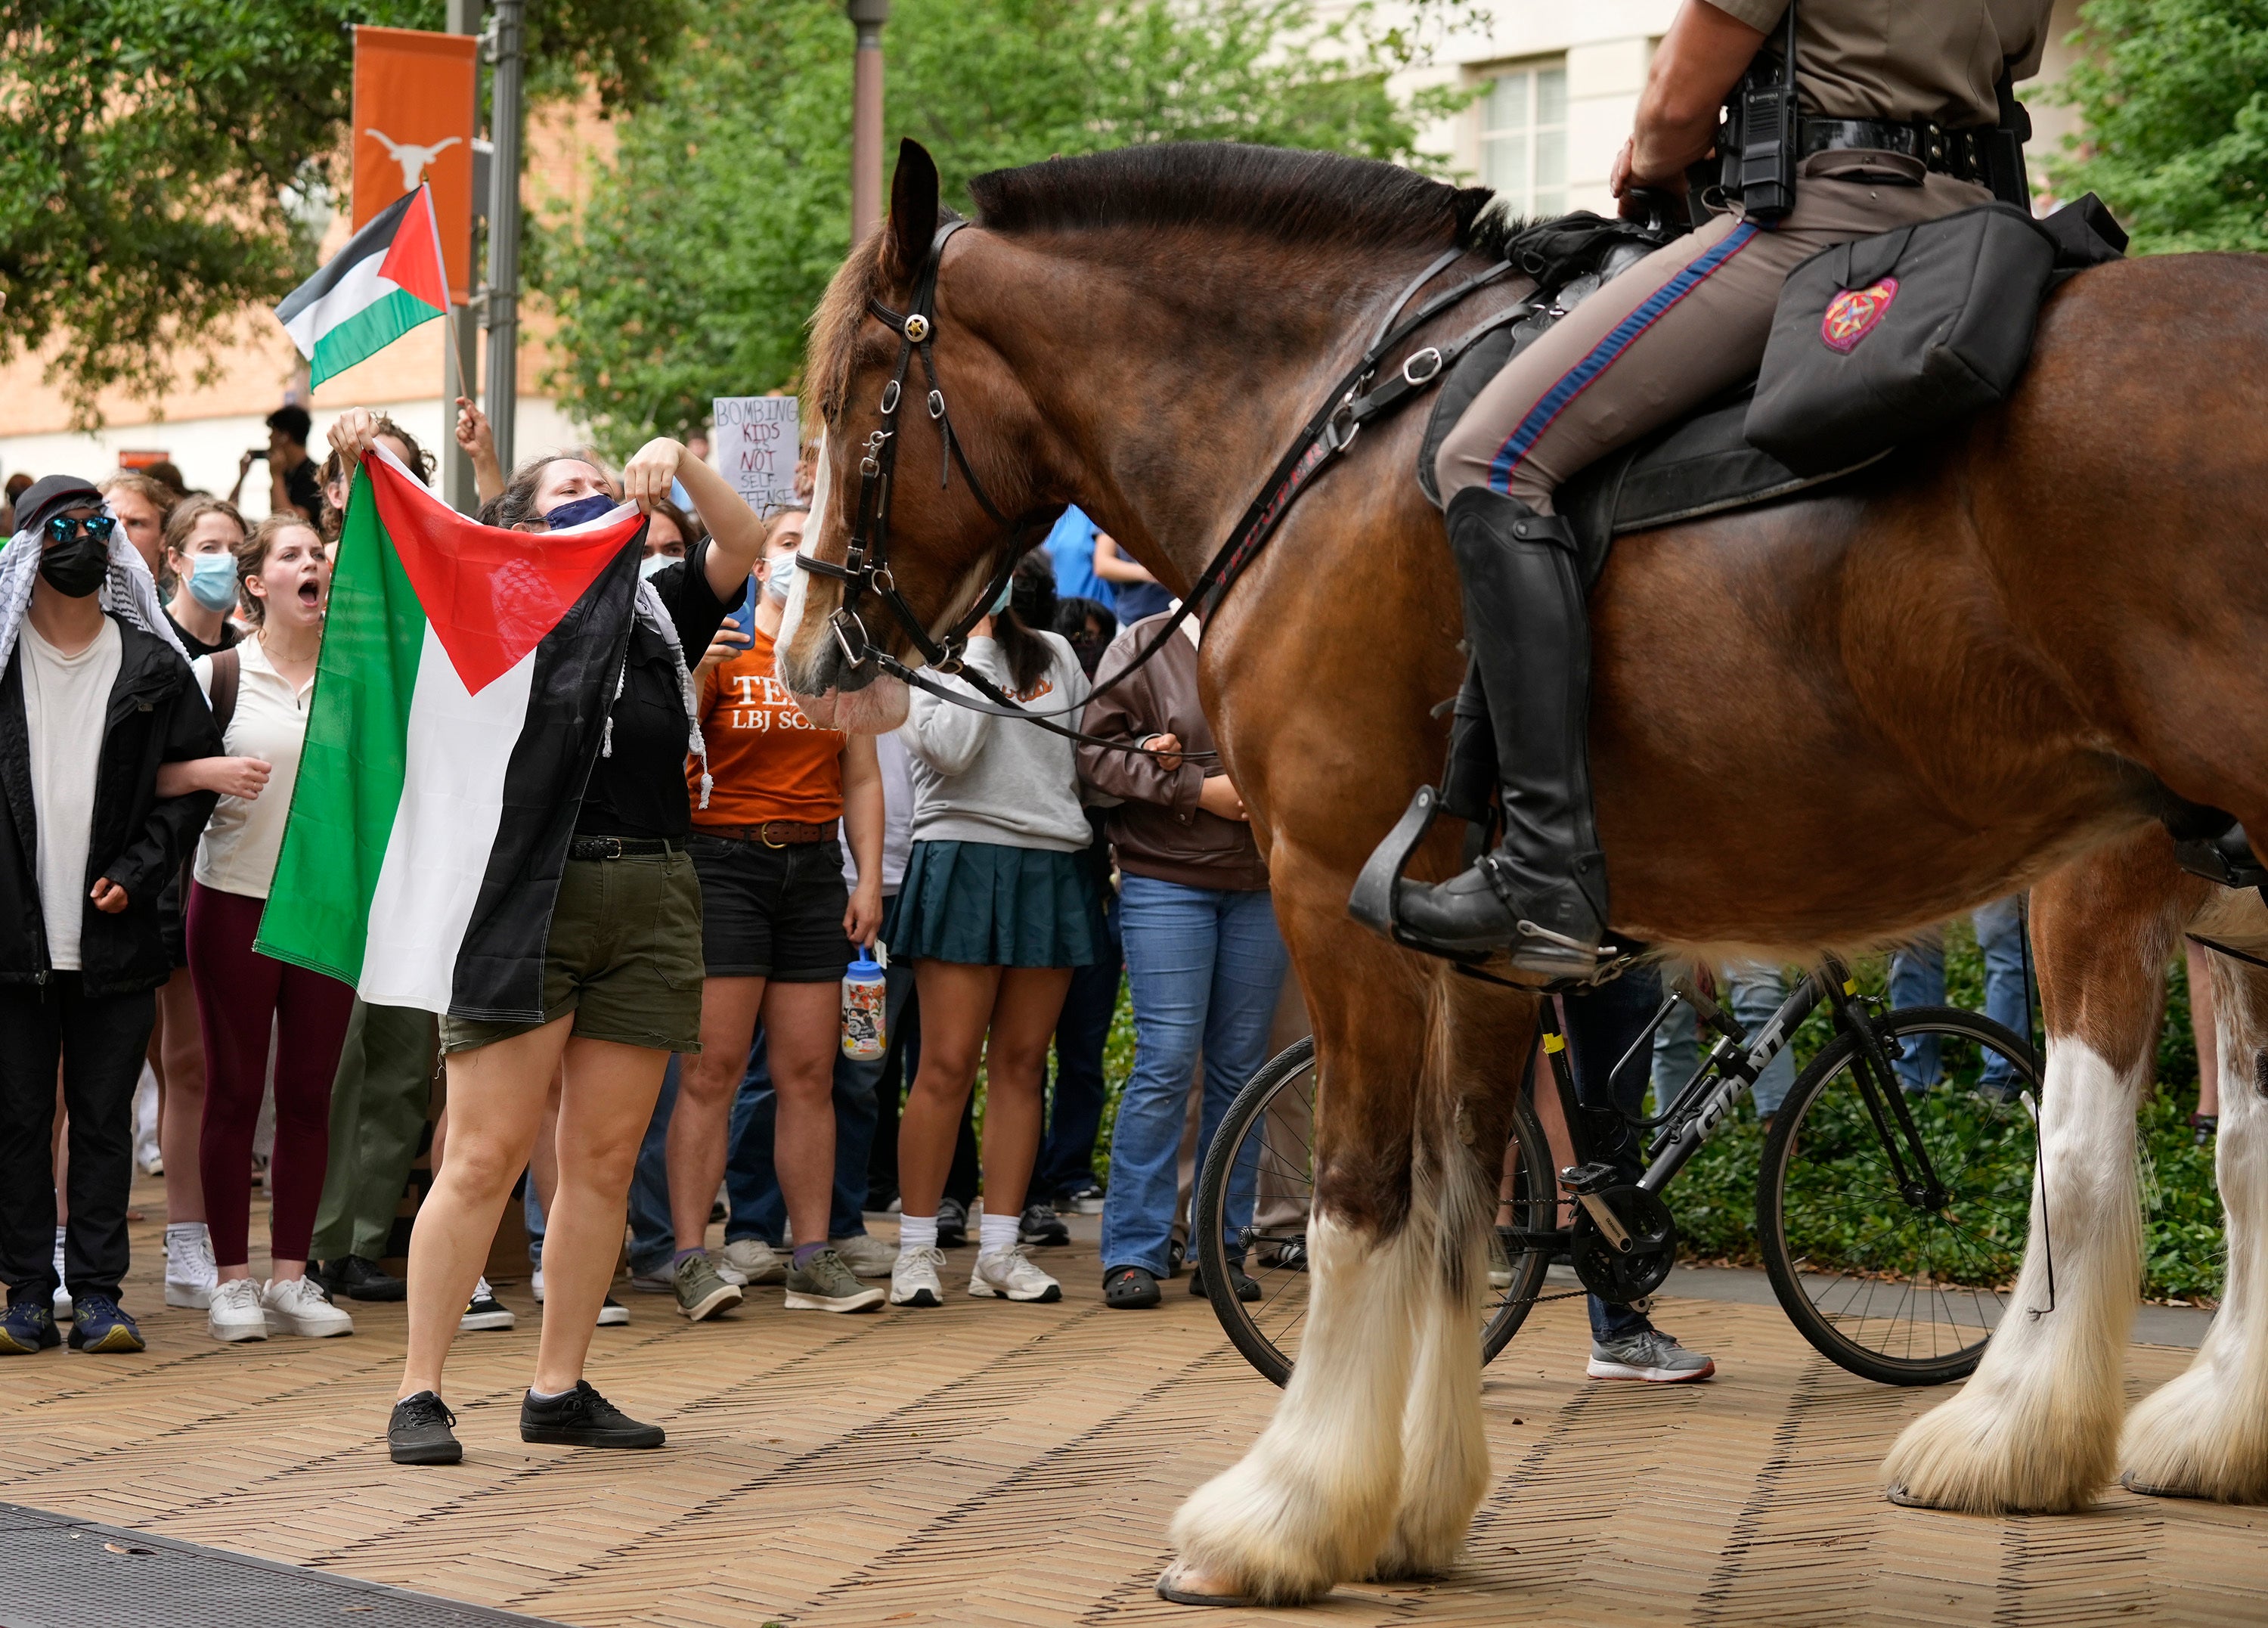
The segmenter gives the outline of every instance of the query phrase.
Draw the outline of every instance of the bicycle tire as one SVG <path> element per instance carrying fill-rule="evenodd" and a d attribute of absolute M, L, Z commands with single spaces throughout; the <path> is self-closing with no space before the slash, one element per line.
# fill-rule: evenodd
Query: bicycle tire
<path fill-rule="evenodd" d="M 1258 1373 L 1279 1387 L 1288 1382 L 1296 1358 L 1282 1341 L 1305 1319 L 1305 1271 L 1277 1269 L 1299 1278 L 1297 1284 L 1275 1282 L 1257 1272 L 1264 1286 L 1256 1309 L 1236 1298 L 1232 1277 L 1226 1218 L 1245 1142 L 1268 1123 L 1268 1114 L 1279 1093 L 1305 1088 L 1311 1111 L 1314 1052 L 1312 1037 L 1301 1039 L 1266 1064 L 1238 1094 L 1216 1132 L 1194 1197 L 1191 1253 L 1201 1267 L 1206 1296 L 1231 1343 Z M 1513 1257 L 1491 1234 L 1491 1271 L 1502 1271 L 1506 1284 L 1487 1287 L 1480 1336 L 1484 1364 L 1499 1353 L 1524 1321 L 1543 1281 L 1550 1260 L 1545 1250 L 1526 1249 Z M 1518 1221 L 1533 1231 L 1549 1228 L 1554 1208 L 1547 1153 L 1541 1162 L 1524 1155 L 1512 1161 L 1509 1202 Z M 1258 1157 L 1279 1160 L 1278 1176 L 1292 1187 L 1309 1178 L 1311 1145 L 1295 1150 L 1262 1150 Z M 1514 1134 L 1521 1149 L 1543 1149 L 1547 1145 L 1531 1106 L 1523 1096 L 1515 1113 Z M 1279 1246 L 1285 1240 L 1257 1240 Z"/>
<path fill-rule="evenodd" d="M 1948 1383 L 1974 1371 L 1999 1320 L 2027 1234 L 2037 1140 L 2032 1113 L 2040 1099 L 2040 1067 L 2029 1045 L 2011 1030 L 1977 1013 L 1950 1006 L 1893 1010 L 1874 1023 L 1886 1045 L 1927 1035 L 1977 1050 L 1999 1053 L 2029 1098 L 1992 1101 L 1973 1090 L 1946 1092 L 1938 1105 L 1913 1109 L 1948 1202 L 1932 1212 L 1904 1197 L 1851 1070 L 1859 1047 L 1852 1034 L 1837 1034 L 1795 1080 L 1766 1135 L 1757 1183 L 1756 1232 L 1775 1293 L 1795 1327 L 1815 1350 L 1846 1370 L 1881 1383 L 1911 1386 Z M 1851 1192 L 1872 1219 L 1824 1251 L 1856 1258 L 1823 1263 L 1821 1249 L 1838 1225 L 1819 1195 L 1839 1187 Z M 1956 1296 L 1967 1299 L 1966 1315 L 1933 1319 L 1926 1353 L 1915 1350 L 1921 1322 L 1898 1312 L 1918 1303 L 1950 1315 Z M 1920 1271 L 1910 1271 L 1914 1248 L 1895 1240 L 1901 1227 L 1920 1243 Z M 1891 1315 L 1874 1315 L 1877 1292 L 1893 1296 Z M 2021 1201 L 2006 1190 L 2021 1161 Z"/>

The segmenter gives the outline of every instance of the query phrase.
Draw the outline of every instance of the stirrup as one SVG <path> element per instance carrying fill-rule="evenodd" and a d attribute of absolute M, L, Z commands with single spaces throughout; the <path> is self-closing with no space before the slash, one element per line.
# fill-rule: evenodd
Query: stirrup
<path fill-rule="evenodd" d="M 2174 849 L 2176 860 L 2182 869 L 2228 888 L 2268 888 L 2268 866 L 2264 866 L 2253 853 L 2242 825 L 2234 823 L 2218 837 L 2176 842 Z"/>

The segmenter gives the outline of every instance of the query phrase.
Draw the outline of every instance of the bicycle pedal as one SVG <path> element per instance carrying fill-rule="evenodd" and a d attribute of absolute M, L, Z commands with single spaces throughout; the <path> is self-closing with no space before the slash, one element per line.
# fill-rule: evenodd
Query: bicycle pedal
<path fill-rule="evenodd" d="M 1602 1161 L 1565 1168 L 1559 1174 L 1560 1185 L 1571 1195 L 1580 1197 L 1599 1193 L 1609 1187 L 1619 1184 L 1626 1179 L 1615 1166 Z"/>

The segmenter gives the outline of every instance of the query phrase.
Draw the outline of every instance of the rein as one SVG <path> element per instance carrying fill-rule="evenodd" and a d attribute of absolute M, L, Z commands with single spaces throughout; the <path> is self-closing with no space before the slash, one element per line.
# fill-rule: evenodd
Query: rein
<path fill-rule="evenodd" d="M 1440 380 L 1472 345 L 1499 327 L 1532 314 L 1535 303 L 1517 304 L 1484 320 L 1446 346 L 1426 346 L 1405 358 L 1397 375 L 1368 390 L 1385 354 L 1434 318 L 1517 269 L 1511 261 L 1500 262 L 1443 291 L 1397 322 L 1411 298 L 1467 252 L 1454 247 L 1431 262 L 1390 302 L 1369 347 L 1332 389 L 1278 462 L 1166 624 L 1129 664 L 1077 704 L 1038 711 L 1026 708 L 964 663 L 968 637 L 1012 578 L 1030 517 L 1011 523 L 986 493 L 954 438 L 933 357 L 935 294 L 945 245 L 968 221 L 955 219 L 939 226 L 902 314 L 870 298 L 869 312 L 902 336 L 899 356 L 880 403 L 884 425 L 870 434 L 859 464 L 860 483 L 850 546 L 842 566 L 799 553 L 798 567 L 845 583 L 844 599 L 828 624 L 843 655 L 854 668 L 866 665 L 956 706 L 993 716 L 1020 718 L 1077 743 L 1157 756 L 1152 748 L 1104 739 L 1052 723 L 1128 679 L 1164 649 L 1190 615 L 1210 616 L 1233 582 L 1279 527 L 1292 503 L 1314 479 L 1345 454 L 1364 425 L 1391 413 Z M 940 490 L 956 463 L 986 514 L 1008 535 L 987 588 L 944 635 L 936 638 L 899 593 L 888 564 L 888 524 L 898 432 L 896 416 L 915 355 L 918 354 L 928 387 L 927 407 L 941 434 Z M 976 699 L 943 685 L 875 645 L 857 608 L 870 591 L 881 601 L 932 668 L 961 678 L 980 693 Z M 1217 758 L 1218 753 L 1174 754 L 1189 761 Z"/>

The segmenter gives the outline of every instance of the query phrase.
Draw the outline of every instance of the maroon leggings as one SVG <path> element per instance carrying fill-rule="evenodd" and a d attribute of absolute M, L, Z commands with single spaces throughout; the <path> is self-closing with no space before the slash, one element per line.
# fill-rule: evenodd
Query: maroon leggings
<path fill-rule="evenodd" d="M 276 1041 L 276 1140 L 270 1168 L 272 1258 L 306 1259 L 327 1168 L 329 1101 L 354 999 L 352 988 L 332 978 L 256 954 L 252 947 L 265 901 L 192 884 L 187 914 L 187 940 L 207 1065 L 207 1085 L 201 1129 L 199 1162 L 214 1258 L 222 1268 L 247 1263 L 252 1149 L 266 1080 L 272 1025 Z"/>

